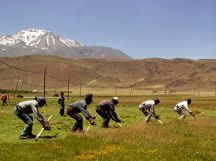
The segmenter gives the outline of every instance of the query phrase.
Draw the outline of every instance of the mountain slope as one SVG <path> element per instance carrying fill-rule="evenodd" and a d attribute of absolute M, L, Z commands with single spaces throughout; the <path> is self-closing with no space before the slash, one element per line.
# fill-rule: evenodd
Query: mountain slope
<path fill-rule="evenodd" d="M 28 55 L 42 54 L 43 55 L 55 55 L 67 58 L 94 58 L 117 59 L 132 59 L 124 53 L 116 49 L 106 47 L 94 46 L 87 46 L 80 43 L 74 40 L 67 39 L 59 35 L 45 30 L 35 29 L 27 29 L 16 33 L 15 35 L 5 35 L 0 37 L 0 57 Z"/>

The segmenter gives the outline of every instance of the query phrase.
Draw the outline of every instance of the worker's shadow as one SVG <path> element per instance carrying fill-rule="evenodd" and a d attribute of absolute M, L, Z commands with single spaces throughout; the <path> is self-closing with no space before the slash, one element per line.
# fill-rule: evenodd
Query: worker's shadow
<path fill-rule="evenodd" d="M 38 137 L 44 139 L 50 139 L 55 138 L 59 135 L 56 134 L 54 135 L 50 135 L 42 136 Z"/>

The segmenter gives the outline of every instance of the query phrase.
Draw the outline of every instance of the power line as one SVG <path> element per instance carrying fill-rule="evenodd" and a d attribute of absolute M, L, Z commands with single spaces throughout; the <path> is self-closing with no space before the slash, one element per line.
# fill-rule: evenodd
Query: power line
<path fill-rule="evenodd" d="M 0 80 L 9 80 L 15 78 L 15 76 L 11 77 L 1 78 Z"/>
<path fill-rule="evenodd" d="M 21 71 L 25 72 L 34 73 L 43 73 L 45 72 L 39 71 L 40 72 L 35 71 L 31 71 L 19 68 L 11 65 L 7 63 L 0 60 L 0 64 L 1 63 L 10 67 L 11 68 Z M 47 75 L 51 78 L 57 81 L 62 82 L 67 82 L 67 80 L 63 80 L 59 79 L 48 73 L 45 74 Z"/>
<path fill-rule="evenodd" d="M 61 80 L 53 76 L 48 73 L 47 74 L 48 76 L 58 81 L 62 82 L 66 82 L 68 80 Z"/>
<path fill-rule="evenodd" d="M 36 87 L 43 87 L 43 85 L 34 84 L 32 83 L 24 82 L 25 84 Z"/>
<path fill-rule="evenodd" d="M 4 64 L 14 69 L 26 72 L 35 73 L 44 73 L 42 72 L 31 71 L 19 68 L 11 65 L 0 60 L 0 63 Z"/>

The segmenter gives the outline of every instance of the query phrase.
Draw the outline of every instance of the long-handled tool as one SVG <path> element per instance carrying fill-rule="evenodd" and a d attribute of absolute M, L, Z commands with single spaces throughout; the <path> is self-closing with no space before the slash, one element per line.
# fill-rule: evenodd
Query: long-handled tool
<path fill-rule="evenodd" d="M 116 122 L 121 128 L 122 126 L 119 122 Z"/>
<path fill-rule="evenodd" d="M 44 129 L 44 127 L 43 127 L 36 136 L 35 140 L 36 142 L 42 133 Z M 54 115 L 50 115 L 50 116 L 47 121 L 49 121 L 52 117 Z"/>
<path fill-rule="evenodd" d="M 88 132 L 91 126 L 90 122 L 86 130 L 86 132 Z M 94 116 L 96 120 L 97 112 Z"/>
<path fill-rule="evenodd" d="M 161 120 L 157 119 L 160 124 L 164 124 L 163 123 Z"/>
<path fill-rule="evenodd" d="M 88 132 L 91 126 L 90 122 L 86 130 L 86 132 Z"/>

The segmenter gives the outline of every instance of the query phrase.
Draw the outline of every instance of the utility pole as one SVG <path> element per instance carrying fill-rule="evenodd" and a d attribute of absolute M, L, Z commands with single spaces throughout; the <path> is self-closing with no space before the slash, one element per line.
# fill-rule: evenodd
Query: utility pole
<path fill-rule="evenodd" d="M 215 97 L 216 95 L 216 80 L 215 82 Z"/>
<path fill-rule="evenodd" d="M 19 74 L 15 74 L 17 75 L 17 81 L 16 86 L 14 92 L 14 100 L 15 98 L 15 97 L 17 89 L 19 82 L 20 75 Z"/>
<path fill-rule="evenodd" d="M 56 87 L 54 87 L 54 94 L 56 94 Z"/>
<path fill-rule="evenodd" d="M 117 96 L 117 88 L 116 90 L 117 86 L 113 87 L 115 88 L 115 96 Z"/>
<path fill-rule="evenodd" d="M 80 83 L 80 96 L 81 96 L 82 84 L 82 80 Z"/>
<path fill-rule="evenodd" d="M 69 95 L 70 83 L 70 79 L 68 74 L 68 101 L 69 99 Z"/>
<path fill-rule="evenodd" d="M 43 93 L 45 99 L 46 87 L 46 68 L 45 66 L 44 75 L 44 95 Z"/>
<path fill-rule="evenodd" d="M 132 94 L 132 90 L 133 86 L 131 84 L 130 88 L 131 86 L 130 91 L 130 97 Z"/>
<path fill-rule="evenodd" d="M 198 82 L 198 88 L 197 86 L 198 97 L 200 94 L 200 88 L 199 79 Z"/>

